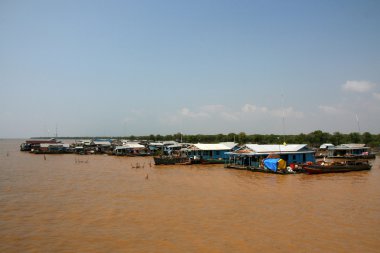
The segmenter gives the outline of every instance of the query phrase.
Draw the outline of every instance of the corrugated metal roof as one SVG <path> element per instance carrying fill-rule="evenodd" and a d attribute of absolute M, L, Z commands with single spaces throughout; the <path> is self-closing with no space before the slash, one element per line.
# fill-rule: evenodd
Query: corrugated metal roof
<path fill-rule="evenodd" d="M 70 146 L 70 144 L 62 143 L 42 143 L 41 142 L 40 147 L 45 148 L 47 148 L 51 146 L 54 147 L 62 147 L 69 148 Z"/>
<path fill-rule="evenodd" d="M 173 148 L 182 147 L 182 145 L 180 144 L 176 144 L 174 145 L 170 145 L 166 147 L 168 148 Z"/>
<path fill-rule="evenodd" d="M 148 144 L 151 146 L 162 146 L 165 144 L 158 142 L 153 142 Z"/>
<path fill-rule="evenodd" d="M 197 143 L 199 144 L 194 144 L 189 147 L 189 149 L 193 149 L 204 150 L 231 150 L 231 148 L 223 144 L 203 144 Z"/>
<path fill-rule="evenodd" d="M 180 144 L 178 142 L 174 141 L 164 141 L 163 144 L 166 145 L 175 145 Z"/>
<path fill-rule="evenodd" d="M 288 152 L 298 152 L 302 149 L 308 145 L 304 144 L 297 144 L 277 145 L 267 145 L 251 144 L 247 144 L 244 146 L 256 153 L 269 153 Z"/>
<path fill-rule="evenodd" d="M 97 145 L 109 146 L 112 144 L 108 141 L 94 141 L 94 144 Z"/>
<path fill-rule="evenodd" d="M 366 145 L 364 144 L 358 144 L 352 143 L 354 144 L 342 144 L 333 148 L 330 149 L 356 149 L 369 148 L 364 146 Z"/>
<path fill-rule="evenodd" d="M 123 147 L 134 149 L 143 148 L 145 148 L 145 146 L 137 143 L 126 143 L 128 144 L 124 144 Z"/>
<path fill-rule="evenodd" d="M 222 142 L 218 144 L 222 144 L 230 148 L 231 149 L 232 149 L 238 145 L 238 143 L 232 142 Z"/>
<path fill-rule="evenodd" d="M 322 144 L 320 147 L 320 149 L 324 149 L 334 147 L 334 145 L 330 143 L 324 143 L 326 144 Z"/>

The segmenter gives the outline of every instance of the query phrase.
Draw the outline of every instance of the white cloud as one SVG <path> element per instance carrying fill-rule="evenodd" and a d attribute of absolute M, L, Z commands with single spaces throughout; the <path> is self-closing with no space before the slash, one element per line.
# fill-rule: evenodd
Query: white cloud
<path fill-rule="evenodd" d="M 264 107 L 260 107 L 253 105 L 249 104 L 245 104 L 241 109 L 242 112 L 246 113 L 263 112 L 264 112 L 264 113 L 268 111 L 268 108 Z"/>
<path fill-rule="evenodd" d="M 239 120 L 239 115 L 237 113 L 221 112 L 220 114 L 221 118 L 229 121 L 235 121 Z"/>
<path fill-rule="evenodd" d="M 279 109 L 274 109 L 270 111 L 271 115 L 275 116 L 276 117 L 288 117 L 303 118 L 304 115 L 303 112 L 297 111 L 292 108 L 294 107 L 287 107 L 289 108 Z"/>
<path fill-rule="evenodd" d="M 297 111 L 292 107 L 284 108 L 277 108 L 269 109 L 266 107 L 261 107 L 254 105 L 249 104 L 245 104 L 240 110 L 244 113 L 265 113 L 275 117 L 290 117 L 301 118 L 304 116 L 303 112 Z"/>
<path fill-rule="evenodd" d="M 187 108 L 183 108 L 180 110 L 180 114 L 185 117 L 196 118 L 208 117 L 210 115 L 207 113 L 202 111 L 198 112 L 193 112 L 191 111 Z"/>
<path fill-rule="evenodd" d="M 318 108 L 323 112 L 329 114 L 337 114 L 342 112 L 342 110 L 336 107 L 332 106 L 320 105 Z"/>
<path fill-rule="evenodd" d="M 356 81 L 352 80 L 351 82 L 350 80 L 343 84 L 342 89 L 345 91 L 355 92 L 364 93 L 369 91 L 375 87 L 376 85 L 373 83 L 366 81 Z"/>
<path fill-rule="evenodd" d="M 253 112 L 257 111 L 256 110 L 256 106 L 254 105 L 249 104 L 245 104 L 242 108 L 241 110 L 246 113 Z"/>
<path fill-rule="evenodd" d="M 201 111 L 213 113 L 222 111 L 226 108 L 222 105 L 206 105 L 201 107 Z"/>
<path fill-rule="evenodd" d="M 373 95 L 376 99 L 380 100 L 380 93 L 373 93 Z"/>
<path fill-rule="evenodd" d="M 125 117 L 123 120 L 123 124 L 127 124 L 135 121 L 135 119 L 131 117 Z"/>

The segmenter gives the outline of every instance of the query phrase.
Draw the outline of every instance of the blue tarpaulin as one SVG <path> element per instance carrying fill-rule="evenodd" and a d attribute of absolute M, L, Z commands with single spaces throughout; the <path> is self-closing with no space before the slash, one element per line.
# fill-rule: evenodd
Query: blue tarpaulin
<path fill-rule="evenodd" d="M 275 172 L 277 171 L 277 164 L 280 159 L 281 158 L 269 158 L 264 160 L 264 165 L 266 168 Z"/>

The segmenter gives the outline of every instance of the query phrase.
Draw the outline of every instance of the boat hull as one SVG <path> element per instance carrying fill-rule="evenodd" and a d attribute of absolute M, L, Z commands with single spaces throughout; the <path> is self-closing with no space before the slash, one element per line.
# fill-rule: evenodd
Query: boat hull
<path fill-rule="evenodd" d="M 181 164 L 185 164 L 189 163 L 189 158 L 185 157 L 153 157 L 155 165 L 170 165 Z"/>
<path fill-rule="evenodd" d="M 312 174 L 331 173 L 341 173 L 355 171 L 370 170 L 372 165 L 368 164 L 356 164 L 354 165 L 310 165 L 304 168 L 307 174 Z"/>
<path fill-rule="evenodd" d="M 305 171 L 303 170 L 295 170 L 292 172 L 291 172 L 287 170 L 281 170 L 273 171 L 265 168 L 255 167 L 246 166 L 238 165 L 225 165 L 225 168 L 242 170 L 246 170 L 254 172 L 266 173 L 273 174 L 278 174 L 282 175 L 295 174 L 303 173 Z"/>

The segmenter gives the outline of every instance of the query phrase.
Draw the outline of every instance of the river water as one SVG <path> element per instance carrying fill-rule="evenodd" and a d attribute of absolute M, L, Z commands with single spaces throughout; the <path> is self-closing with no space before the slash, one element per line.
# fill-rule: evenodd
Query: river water
<path fill-rule="evenodd" d="M 223 165 L 155 166 L 152 158 L 115 157 L 103 155 L 45 155 L 36 155 L 18 151 L 21 140 L 0 140 L 0 252 L 380 252 L 380 163 L 378 157 L 370 171 L 317 175 L 278 175 L 228 169 L 224 169 Z"/>

